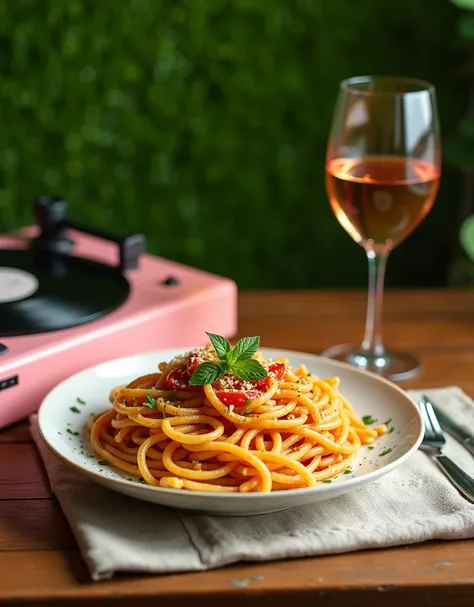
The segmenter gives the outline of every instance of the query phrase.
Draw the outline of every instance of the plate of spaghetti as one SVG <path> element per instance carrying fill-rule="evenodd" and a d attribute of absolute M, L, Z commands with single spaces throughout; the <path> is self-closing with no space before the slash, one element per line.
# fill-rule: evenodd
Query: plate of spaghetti
<path fill-rule="evenodd" d="M 381 377 L 316 355 L 260 347 L 258 337 L 243 337 L 233 346 L 221 336 L 209 332 L 210 345 L 153 352 L 115 360 L 89 368 L 62 382 L 47 395 L 38 411 L 38 425 L 41 436 L 49 448 L 63 461 L 109 488 L 136 498 L 173 508 L 224 515 L 249 515 L 281 510 L 335 497 L 360 488 L 403 464 L 418 449 L 423 433 L 422 421 L 415 404 L 404 391 Z"/>

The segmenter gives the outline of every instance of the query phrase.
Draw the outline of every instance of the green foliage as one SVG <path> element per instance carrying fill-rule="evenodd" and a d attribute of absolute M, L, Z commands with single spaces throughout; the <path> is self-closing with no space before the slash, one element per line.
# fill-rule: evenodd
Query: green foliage
<path fill-rule="evenodd" d="M 70 201 L 74 218 L 117 231 L 145 231 L 151 252 L 236 278 L 240 287 L 278 287 L 353 286 L 366 284 L 365 256 L 340 227 L 330 211 L 324 187 L 325 148 L 338 84 L 342 78 L 363 73 L 408 74 L 431 80 L 437 87 L 444 133 L 454 129 L 462 113 L 465 93 L 462 83 L 453 82 L 452 66 L 460 63 L 460 50 L 454 34 L 460 11 L 444 0 L 402 0 L 388 4 L 379 0 L 290 0 L 5 0 L 0 3 L 0 114 L 0 230 L 11 229 L 31 222 L 30 200 L 39 193 L 60 193 Z M 394 284 L 432 284 L 442 282 L 450 242 L 449 231 L 454 225 L 457 178 L 446 168 L 436 206 L 420 229 L 393 255 L 387 279 Z"/>
<path fill-rule="evenodd" d="M 445 157 L 453 164 L 462 170 L 468 172 L 474 170 L 474 120 L 463 118 L 460 122 L 457 132 L 453 133 L 447 140 L 444 146 Z"/>
<path fill-rule="evenodd" d="M 474 216 L 470 216 L 464 221 L 460 231 L 460 241 L 463 248 L 466 253 L 470 259 L 474 262 Z"/>
<path fill-rule="evenodd" d="M 474 0 L 450 0 L 453 4 L 461 8 L 468 10 L 474 10 Z"/>
<path fill-rule="evenodd" d="M 474 170 L 474 117 L 470 111 L 466 118 L 462 119 L 456 133 L 454 133 L 449 137 L 445 147 L 445 154 L 448 162 L 470 175 Z M 460 243 L 467 257 L 457 259 L 452 268 L 452 277 L 456 284 L 473 284 L 474 280 L 474 226 L 474 216 L 472 215 L 465 219 L 461 227 L 459 238 Z M 461 38 L 467 43 L 469 50 L 468 58 L 463 71 L 465 76 L 472 81 L 474 74 L 474 55 L 472 45 L 474 38 L 474 15 L 468 12 L 460 16 L 458 23 L 458 32 Z M 469 11 L 474 11 L 474 0 L 450 0 L 453 4 Z"/>
<path fill-rule="evenodd" d="M 468 172 L 474 170 L 474 117 L 470 115 L 463 117 L 460 121 L 457 129 L 447 137 L 444 147 L 445 157 L 447 162 L 463 171 Z M 466 60 L 460 72 L 463 78 L 468 80 L 472 80 L 474 73 L 474 54 L 472 44 L 474 40 L 474 15 L 470 12 L 466 12 L 460 15 L 457 26 L 457 30 L 460 37 L 466 44 L 467 52 Z M 474 11 L 474 0 L 449 0 L 454 4 L 464 9 L 470 10 Z"/>
<path fill-rule="evenodd" d="M 474 40 L 474 17 L 471 13 L 467 13 L 464 15 L 462 15 L 458 23 L 458 31 L 461 37 L 466 40 Z"/>

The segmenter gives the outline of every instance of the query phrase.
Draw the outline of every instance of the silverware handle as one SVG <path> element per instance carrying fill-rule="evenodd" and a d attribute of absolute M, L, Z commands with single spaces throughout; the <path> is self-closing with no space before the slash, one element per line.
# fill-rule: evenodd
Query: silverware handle
<path fill-rule="evenodd" d="M 470 438 L 463 442 L 463 444 L 468 451 L 474 456 L 474 439 L 472 439 Z"/>
<path fill-rule="evenodd" d="M 447 476 L 462 495 L 473 504 L 474 502 L 474 479 L 469 476 L 450 459 L 444 455 L 440 454 L 435 456 L 437 462 Z"/>

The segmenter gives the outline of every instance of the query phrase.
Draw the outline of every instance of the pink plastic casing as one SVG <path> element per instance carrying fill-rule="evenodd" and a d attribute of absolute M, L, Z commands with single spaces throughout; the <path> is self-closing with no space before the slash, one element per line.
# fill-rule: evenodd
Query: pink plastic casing
<path fill-rule="evenodd" d="M 0 341 L 9 350 L 0 356 L 0 384 L 17 375 L 18 384 L 0 391 L 0 428 L 25 418 L 36 410 L 47 393 L 60 381 L 85 368 L 107 360 L 153 350 L 193 345 L 203 345 L 208 341 L 204 331 L 214 332 L 230 338 L 237 332 L 237 288 L 233 281 L 144 253 L 141 258 L 139 268 L 126 273 L 132 289 L 128 300 L 116 310 L 99 319 L 78 327 L 33 335 L 13 337 L 0 337 Z M 76 243 L 71 253 L 80 257 L 87 257 L 103 263 L 117 263 L 117 251 L 114 245 L 86 235 L 71 231 L 71 236 Z M 13 236 L 0 236 L 0 248 L 24 248 L 34 231 L 30 229 Z M 162 284 L 170 275 L 181 281 L 175 287 Z"/>

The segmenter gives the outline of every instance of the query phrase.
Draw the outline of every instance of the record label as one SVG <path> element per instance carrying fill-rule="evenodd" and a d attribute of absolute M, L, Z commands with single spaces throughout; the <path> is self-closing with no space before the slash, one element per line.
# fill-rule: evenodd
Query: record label
<path fill-rule="evenodd" d="M 0 303 L 15 302 L 31 296 L 38 290 L 39 284 L 38 279 L 32 274 L 18 268 L 6 267 L 0 267 Z"/>

